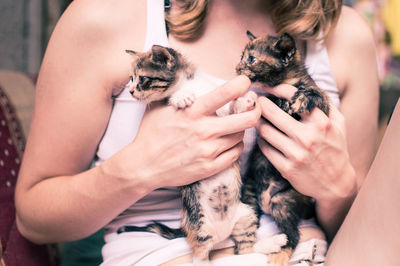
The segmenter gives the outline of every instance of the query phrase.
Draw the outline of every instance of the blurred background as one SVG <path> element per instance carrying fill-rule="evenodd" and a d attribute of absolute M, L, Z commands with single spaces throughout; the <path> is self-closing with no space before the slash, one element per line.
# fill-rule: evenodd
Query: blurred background
<path fill-rule="evenodd" d="M 58 19 L 71 0 L 0 0 L 0 69 L 4 69 L 24 72 L 32 76 L 37 75 L 44 52 L 50 35 Z"/>
<path fill-rule="evenodd" d="M 378 135 L 377 145 L 379 145 L 380 141 L 383 136 L 387 123 L 392 111 L 400 96 L 400 0 L 346 0 L 346 4 L 355 8 L 358 12 L 366 21 L 370 27 L 374 35 L 376 44 L 378 68 L 380 83 L 380 98 L 379 119 L 380 125 Z"/>

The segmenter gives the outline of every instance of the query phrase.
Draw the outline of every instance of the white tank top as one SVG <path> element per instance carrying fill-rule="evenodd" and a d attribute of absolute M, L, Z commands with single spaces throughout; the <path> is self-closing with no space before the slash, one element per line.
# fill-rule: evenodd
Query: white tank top
<path fill-rule="evenodd" d="M 122 213 L 106 226 L 106 242 L 107 240 L 107 233 L 112 234 L 118 228 L 123 225 L 131 225 L 142 226 L 155 221 L 160 222 L 168 226 L 176 228 L 180 227 L 181 209 L 181 200 L 179 192 L 176 187 L 169 187 L 155 190 L 134 204 Z M 105 133 L 99 145 L 95 163 L 97 165 L 111 157 L 115 153 L 131 142 L 135 137 L 145 110 L 145 104 L 136 101 L 130 94 L 127 86 L 115 99 L 110 119 Z M 325 46 L 320 42 L 307 42 L 307 51 L 306 64 L 310 74 L 320 88 L 327 92 L 332 102 L 337 106 L 339 105 L 339 100 L 337 87 L 333 76 Z M 143 50 L 148 51 L 154 43 L 165 46 L 169 46 L 165 24 L 164 15 L 164 0 L 147 0 L 147 30 L 145 44 Z M 246 132 L 245 143 L 245 151 L 248 151 L 254 141 L 254 132 L 250 131 Z M 211 82 L 214 82 L 216 87 L 224 83 L 224 81 L 204 73 L 200 73 Z M 268 230 L 265 226 L 262 230 Z M 275 227 L 270 230 L 276 230 Z"/>

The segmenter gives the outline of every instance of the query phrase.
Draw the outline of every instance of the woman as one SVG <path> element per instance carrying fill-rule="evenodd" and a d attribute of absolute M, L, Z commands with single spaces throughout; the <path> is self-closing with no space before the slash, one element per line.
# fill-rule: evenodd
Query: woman
<path fill-rule="evenodd" d="M 340 9 L 341 1 L 250 1 L 210 1 L 205 13 L 206 1 L 173 1 L 167 17 L 170 34 L 166 35 L 164 19 L 164 1 L 157 0 L 139 1 L 97 1 L 79 0 L 73 2 L 60 20 L 49 43 L 38 80 L 35 112 L 17 187 L 18 226 L 23 235 L 38 243 L 68 241 L 82 238 L 106 226 L 106 244 L 103 250 L 106 265 L 133 264 L 187 263 L 191 261 L 189 250 L 183 239 L 165 240 L 154 234 L 133 232 L 118 234 L 117 229 L 126 224 L 141 225 L 155 219 L 171 227 L 178 227 L 180 215 L 179 195 L 176 186 L 188 184 L 219 172 L 238 158 L 243 149 L 243 131 L 256 125 L 264 140 L 259 143 L 264 153 L 299 192 L 316 198 L 317 219 L 329 238 L 334 236 L 362 182 L 373 157 L 377 114 L 377 82 L 375 57 L 372 37 L 362 20 L 349 8 Z M 257 35 L 287 31 L 296 37 L 314 78 L 330 95 L 333 103 L 340 104 L 340 113 L 334 107 L 329 119 L 317 109 L 298 123 L 263 97 L 253 111 L 221 118 L 213 115 L 218 107 L 244 94 L 250 87 L 249 79 L 236 76 L 234 70 L 247 39 L 245 32 L 249 29 Z M 188 57 L 207 78 L 215 82 L 217 89 L 197 99 L 191 108 L 178 112 L 169 107 L 155 107 L 145 111 L 145 106 L 134 102 L 124 87 L 129 79 L 130 59 L 124 49 L 145 50 L 155 43 L 172 46 Z M 311 223 L 302 227 L 301 245 L 324 237 Z M 233 249 L 229 247 L 215 252 L 213 256 L 223 264 L 229 263 Z M 294 88 L 285 85 L 267 89 L 280 96 L 289 98 Z M 313 246 L 300 252 L 308 253 L 297 261 L 309 259 Z M 271 222 L 267 220 L 262 227 L 273 233 Z M 259 119 L 260 113 L 281 131 Z M 319 253 L 324 253 L 324 242 L 318 242 Z M 316 37 L 325 37 L 323 44 L 315 42 Z M 267 259 L 251 255 L 254 261 Z M 96 166 L 88 169 L 94 157 Z"/>

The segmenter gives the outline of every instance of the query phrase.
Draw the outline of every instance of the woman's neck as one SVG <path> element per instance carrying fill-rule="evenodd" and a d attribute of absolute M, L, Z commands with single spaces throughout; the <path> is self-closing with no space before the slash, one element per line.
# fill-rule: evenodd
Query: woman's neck
<path fill-rule="evenodd" d="M 269 7 L 269 1 L 263 0 L 245 0 L 247 1 L 239 0 L 227 0 L 223 1 L 209 1 L 209 5 L 212 6 L 219 6 L 222 8 L 229 8 L 233 10 L 235 10 L 236 13 L 241 14 L 248 14 L 252 16 L 256 14 L 263 15 L 268 15 Z"/>
<path fill-rule="evenodd" d="M 252 0 L 242 3 L 238 0 L 225 0 L 221 1 L 210 1 L 209 7 L 202 34 L 196 39 L 189 41 L 180 41 L 172 36 L 168 37 L 172 48 L 176 48 L 191 60 L 199 69 L 224 79 L 229 79 L 236 76 L 235 69 L 236 64 L 240 61 L 240 56 L 246 44 L 249 40 L 246 34 L 247 29 L 251 31 L 256 35 L 275 34 L 266 10 L 262 12 L 261 8 L 257 9 L 259 2 Z M 246 9 L 242 13 L 241 8 Z M 247 8 L 243 7 L 248 3 Z"/>
<path fill-rule="evenodd" d="M 253 0 L 249 0 L 245 1 L 241 0 L 226 0 L 222 1 L 210 1 L 206 22 L 206 26 L 214 27 L 214 24 L 223 26 L 227 26 L 231 25 L 235 29 L 245 34 L 246 30 L 255 30 L 260 29 L 259 34 L 274 34 L 273 25 L 271 22 L 269 17 L 267 1 Z"/>

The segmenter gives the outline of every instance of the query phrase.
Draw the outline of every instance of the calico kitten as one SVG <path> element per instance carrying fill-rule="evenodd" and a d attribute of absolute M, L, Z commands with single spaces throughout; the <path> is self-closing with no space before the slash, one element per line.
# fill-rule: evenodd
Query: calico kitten
<path fill-rule="evenodd" d="M 240 254 L 252 252 L 256 239 L 257 217 L 253 209 L 240 201 L 241 179 L 238 162 L 219 173 L 206 179 L 181 187 L 181 191 L 183 203 L 182 222 L 182 229 L 192 249 L 194 265 L 208 265 L 209 253 L 216 244 L 229 237 L 233 239 L 235 246 L 235 253 Z M 206 84 L 195 76 L 195 68 L 179 53 L 173 49 L 155 45 L 150 51 L 142 53 L 127 51 L 135 57 L 132 67 L 132 84 L 129 90 L 133 96 L 140 101 L 147 103 L 167 99 L 171 105 L 177 108 L 185 108 L 190 106 Z M 219 116 L 243 112 L 254 108 L 256 97 L 255 93 L 249 92 L 248 94 L 228 104 L 217 111 Z M 132 229 L 131 231 L 152 231 L 168 238 L 174 238 L 180 235 L 179 230 L 169 228 L 161 224 L 154 223 L 144 227 L 124 227 L 123 232 Z M 286 239 L 281 239 L 278 248 L 286 243 Z"/>
<path fill-rule="evenodd" d="M 301 114 L 310 112 L 316 107 L 320 108 L 325 114 L 329 115 L 329 105 L 327 96 L 317 86 L 308 73 L 296 48 L 295 40 L 288 34 L 284 33 L 280 37 L 270 36 L 257 38 L 248 31 L 247 33 L 250 39 L 243 52 L 241 60 L 236 69 L 238 74 L 243 74 L 249 77 L 252 82 L 259 83 L 272 87 L 282 83 L 290 84 L 298 89 L 290 101 L 270 95 L 266 95 L 282 109 L 299 120 Z M 299 240 L 299 233 L 298 226 L 302 218 L 308 218 L 313 215 L 313 203 L 311 198 L 297 192 L 269 161 L 263 154 L 257 143 L 253 148 L 248 161 L 248 168 L 243 178 L 242 201 L 247 204 L 252 205 L 259 214 L 264 213 L 269 214 L 275 221 L 282 232 L 287 235 L 288 242 L 278 254 L 270 254 L 269 258 L 276 265 L 286 265 Z"/>

